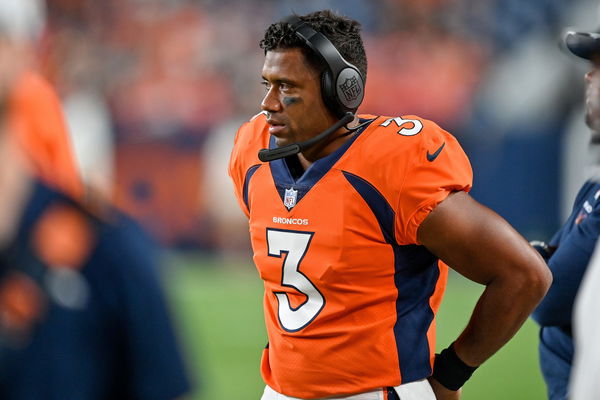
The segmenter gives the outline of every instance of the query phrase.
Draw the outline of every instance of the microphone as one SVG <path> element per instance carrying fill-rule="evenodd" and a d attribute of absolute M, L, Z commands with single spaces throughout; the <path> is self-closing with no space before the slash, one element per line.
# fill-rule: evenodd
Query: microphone
<path fill-rule="evenodd" d="M 354 118 L 354 114 L 347 112 L 340 120 L 321 133 L 303 142 L 295 143 L 272 149 L 261 149 L 258 154 L 258 158 L 263 162 L 268 162 L 297 154 L 322 140 L 343 126 L 351 122 Z"/>

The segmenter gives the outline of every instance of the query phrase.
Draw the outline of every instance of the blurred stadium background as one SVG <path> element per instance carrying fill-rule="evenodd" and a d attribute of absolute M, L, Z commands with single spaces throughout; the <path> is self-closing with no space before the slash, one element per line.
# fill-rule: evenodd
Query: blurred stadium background
<path fill-rule="evenodd" d="M 588 133 L 582 120 L 582 78 L 586 65 L 565 55 L 557 44 L 565 27 L 597 28 L 598 2 L 587 0 L 175 0 L 48 0 L 49 21 L 40 50 L 43 71 L 61 93 L 81 172 L 87 185 L 134 216 L 169 250 L 163 271 L 192 372 L 199 387 L 194 399 L 257 399 L 263 387 L 258 371 L 259 353 L 266 342 L 261 313 L 261 285 L 252 267 L 246 224 L 232 196 L 225 166 L 237 125 L 257 112 L 262 93 L 260 77 L 263 55 L 257 45 L 267 24 L 293 11 L 301 13 L 329 7 L 362 22 L 369 65 L 366 98 L 361 111 L 391 115 L 414 114 L 434 120 L 458 137 L 472 161 L 475 174 L 473 196 L 505 217 L 528 239 L 548 239 L 562 221 L 579 185 L 583 182 L 585 166 L 596 159 L 587 148 Z M 514 340 L 476 373 L 477 378 L 466 386 L 463 399 L 536 399 L 545 397 L 537 362 L 537 329 L 530 320 Z M 439 321 L 439 346 L 446 346 L 463 327 L 481 288 L 452 275 Z"/>

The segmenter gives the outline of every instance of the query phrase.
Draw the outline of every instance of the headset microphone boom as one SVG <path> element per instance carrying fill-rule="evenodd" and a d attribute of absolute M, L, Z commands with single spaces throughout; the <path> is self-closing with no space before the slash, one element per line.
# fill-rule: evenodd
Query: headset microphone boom
<path fill-rule="evenodd" d="M 297 154 L 317 143 L 354 119 L 354 114 L 348 112 L 337 122 L 321 133 L 306 141 L 298 143 L 294 143 L 284 146 L 271 149 L 261 149 L 258 154 L 260 161 L 267 162 Z"/>

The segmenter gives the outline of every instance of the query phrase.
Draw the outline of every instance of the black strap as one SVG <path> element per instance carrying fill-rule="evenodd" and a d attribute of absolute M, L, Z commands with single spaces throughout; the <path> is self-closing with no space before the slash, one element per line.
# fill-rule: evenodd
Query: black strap
<path fill-rule="evenodd" d="M 388 387 L 387 390 L 388 400 L 400 400 L 398 395 L 394 388 L 392 387 Z"/>

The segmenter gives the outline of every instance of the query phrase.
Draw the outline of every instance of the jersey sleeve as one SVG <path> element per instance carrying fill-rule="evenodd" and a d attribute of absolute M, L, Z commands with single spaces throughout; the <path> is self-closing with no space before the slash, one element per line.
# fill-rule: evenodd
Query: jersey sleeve
<path fill-rule="evenodd" d="M 592 232 L 576 227 L 573 232 L 562 241 L 548 262 L 548 266 L 552 273 L 553 279 L 552 285 L 543 299 L 531 315 L 533 319 L 542 326 L 569 326 L 572 322 L 572 313 L 574 301 L 578 292 L 580 284 L 585 272 L 596 242 L 598 231 Z M 599 224 L 598 215 L 594 215 L 596 229 L 600 228 Z"/>
<path fill-rule="evenodd" d="M 429 121 L 423 121 L 424 125 L 421 139 L 411 156 L 412 162 L 406 172 L 402 182 L 396 208 L 396 233 L 399 244 L 419 244 L 416 237 L 418 227 L 432 210 L 452 192 L 461 191 L 470 191 L 472 184 L 472 170 L 468 158 L 455 138 L 435 124 Z"/>
<path fill-rule="evenodd" d="M 246 197 L 248 180 L 251 175 L 261 163 L 257 156 L 259 150 L 268 146 L 268 140 L 269 136 L 265 133 L 266 129 L 265 117 L 263 113 L 259 113 L 248 122 L 244 123 L 238 130 L 234 139 L 234 143 L 229 162 L 228 172 L 233 182 L 235 195 L 239 205 L 246 217 L 249 217 L 249 210 Z"/>
<path fill-rule="evenodd" d="M 569 326 L 572 322 L 572 313 L 575 300 L 580 285 L 600 235 L 600 208 L 597 204 L 591 213 L 580 223 L 576 223 L 574 219 L 578 214 L 578 210 L 582 207 L 587 197 L 592 195 L 595 186 L 588 181 L 580 191 L 574 204 L 573 213 L 565 224 L 551 241 L 551 245 L 558 246 L 548 261 L 548 266 L 553 276 L 553 282 L 546 295 L 532 314 L 534 320 L 543 326 Z"/>
<path fill-rule="evenodd" d="M 235 196 L 241 209 L 248 218 L 249 216 L 249 211 L 243 199 L 243 194 L 244 178 L 243 168 L 241 165 L 240 142 L 239 138 L 243 129 L 246 126 L 244 125 L 238 129 L 234 141 L 234 146 L 230 158 L 228 171 L 233 183 Z"/>

